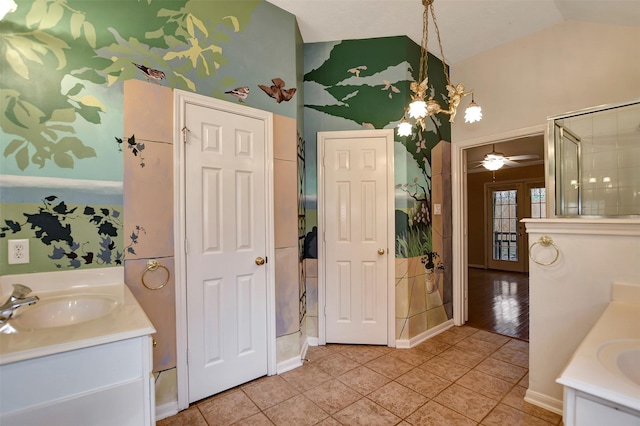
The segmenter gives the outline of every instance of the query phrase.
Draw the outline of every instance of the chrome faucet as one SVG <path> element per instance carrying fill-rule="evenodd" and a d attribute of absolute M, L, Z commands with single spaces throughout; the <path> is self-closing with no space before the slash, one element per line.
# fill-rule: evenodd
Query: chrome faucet
<path fill-rule="evenodd" d="M 32 291 L 29 287 L 19 284 L 13 284 L 14 289 L 9 299 L 5 303 L 0 306 L 0 325 L 10 319 L 17 308 L 22 306 L 35 304 L 39 300 L 38 296 L 27 297 Z"/>

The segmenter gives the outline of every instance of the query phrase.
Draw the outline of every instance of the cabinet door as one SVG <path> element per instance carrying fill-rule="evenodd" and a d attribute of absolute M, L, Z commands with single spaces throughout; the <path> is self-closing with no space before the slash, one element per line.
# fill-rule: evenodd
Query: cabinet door
<path fill-rule="evenodd" d="M 576 426 L 601 426 L 605 425 L 628 426 L 636 426 L 640 425 L 640 412 L 637 416 L 614 407 L 596 402 L 589 399 L 578 396 L 576 399 Z"/>

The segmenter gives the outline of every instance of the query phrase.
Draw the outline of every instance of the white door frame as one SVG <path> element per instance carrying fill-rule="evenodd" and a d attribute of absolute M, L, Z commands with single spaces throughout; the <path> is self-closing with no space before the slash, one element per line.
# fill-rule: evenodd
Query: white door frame
<path fill-rule="evenodd" d="M 185 192 L 185 147 L 183 130 L 186 105 L 191 104 L 257 119 L 265 123 L 265 157 L 266 189 L 265 193 L 267 222 L 266 237 L 266 255 L 271 261 L 266 264 L 267 308 L 267 375 L 276 374 L 275 291 L 275 265 L 273 167 L 273 113 L 243 106 L 197 94 L 176 89 L 174 93 L 174 247 L 175 265 L 177 376 L 178 410 L 186 409 L 189 405 L 187 342 L 186 253 Z"/>
<path fill-rule="evenodd" d="M 547 193 L 549 195 L 547 149 L 547 124 L 542 124 L 525 128 L 517 129 L 505 132 L 452 143 L 451 161 L 452 173 L 452 204 L 453 216 L 452 220 L 453 292 L 453 304 L 454 324 L 458 326 L 462 325 L 468 320 L 468 275 L 467 271 L 468 263 L 468 217 L 466 171 L 466 150 L 474 147 L 497 143 L 519 138 L 544 134 L 545 138 L 545 178 Z"/>
<path fill-rule="evenodd" d="M 387 178 L 388 186 L 387 209 L 387 289 L 387 345 L 395 348 L 395 201 L 394 192 L 394 129 L 377 129 L 375 130 L 362 130 L 318 132 L 317 137 L 317 180 L 318 252 L 318 341 L 320 345 L 326 345 L 326 324 L 325 307 L 326 303 L 325 248 L 324 233 L 325 229 L 324 200 L 324 164 L 325 140 L 331 138 L 338 138 L 357 137 L 361 138 L 372 137 L 387 137 Z"/>

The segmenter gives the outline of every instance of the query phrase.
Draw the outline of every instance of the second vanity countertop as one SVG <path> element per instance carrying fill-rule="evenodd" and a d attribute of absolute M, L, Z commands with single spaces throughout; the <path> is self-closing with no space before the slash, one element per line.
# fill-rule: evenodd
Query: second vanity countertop
<path fill-rule="evenodd" d="M 4 324 L 5 329 L 0 335 L 0 365 L 53 354 L 156 333 L 154 327 L 129 289 L 124 283 L 123 267 L 94 269 L 86 271 L 67 271 L 6 276 L 0 277 L 0 294 L 3 302 L 9 297 L 13 283 L 19 283 L 31 287 L 32 294 L 41 298 L 34 306 L 17 308 L 15 318 Z M 67 296 L 84 298 L 102 297 L 114 304 L 113 308 L 106 314 L 90 320 L 73 324 L 54 327 L 28 327 L 20 326 L 20 310 L 34 309 L 52 299 Z"/>
<path fill-rule="evenodd" d="M 598 397 L 635 410 L 640 411 L 640 383 L 636 383 L 637 378 L 632 379 L 624 374 L 615 364 L 618 356 L 629 351 L 637 351 L 640 346 L 640 287 L 613 283 L 613 299 L 577 349 L 568 365 L 557 382 L 563 385 Z M 625 297 L 616 297 L 616 294 L 623 294 Z"/>

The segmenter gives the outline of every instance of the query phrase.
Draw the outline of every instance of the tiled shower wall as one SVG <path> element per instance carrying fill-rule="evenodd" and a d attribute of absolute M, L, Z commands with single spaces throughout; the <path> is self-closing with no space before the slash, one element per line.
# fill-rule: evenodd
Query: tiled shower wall
<path fill-rule="evenodd" d="M 137 144 L 122 147 L 125 165 L 124 180 L 125 280 L 156 328 L 154 354 L 154 371 L 162 372 L 157 380 L 156 399 L 158 405 L 176 400 L 176 354 L 174 256 L 173 225 L 173 92 L 170 88 L 138 80 L 127 80 L 124 89 L 124 146 L 133 135 Z M 307 333 L 300 331 L 298 270 L 297 145 L 296 120 L 274 114 L 274 166 L 275 244 L 277 363 L 300 355 L 300 341 Z M 148 260 L 156 260 L 168 270 L 146 271 Z M 169 280 L 161 290 L 150 290 L 143 286 L 142 278 L 151 287 L 156 287 Z"/>
<path fill-rule="evenodd" d="M 579 184 L 582 190 L 581 195 L 582 215 L 640 215 L 640 148 L 638 132 L 638 107 L 625 107 L 582 115 L 564 120 L 567 128 L 581 137 L 581 165 L 582 180 Z M 567 192 L 574 199 L 572 204 L 565 200 L 568 206 L 567 214 L 577 214 L 577 191 L 574 190 L 576 182 L 566 182 Z"/>

